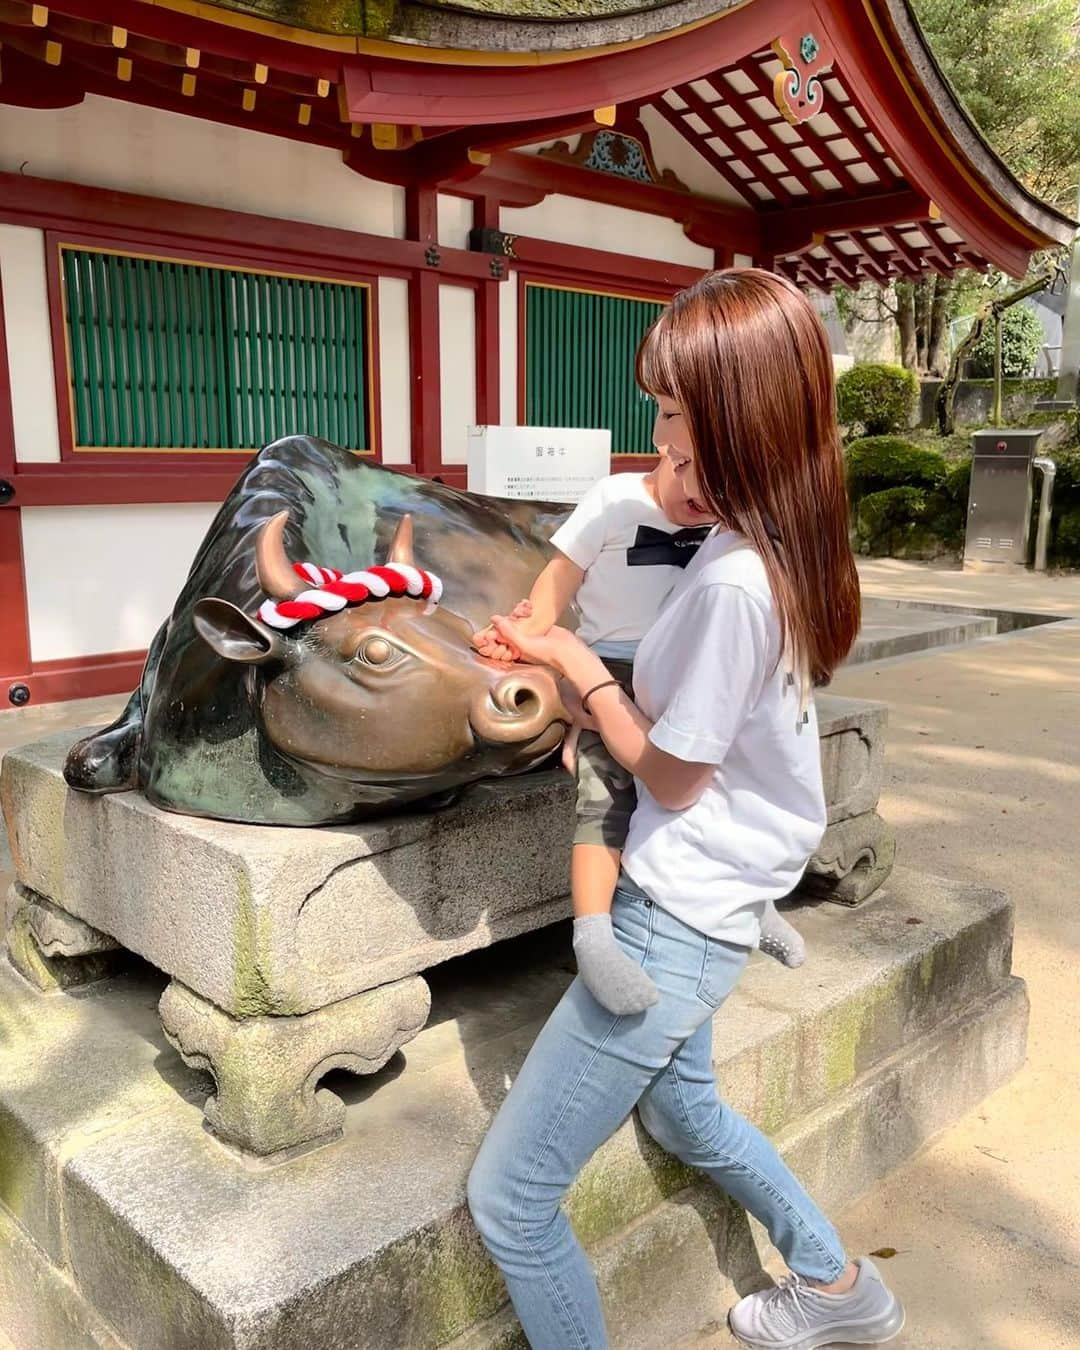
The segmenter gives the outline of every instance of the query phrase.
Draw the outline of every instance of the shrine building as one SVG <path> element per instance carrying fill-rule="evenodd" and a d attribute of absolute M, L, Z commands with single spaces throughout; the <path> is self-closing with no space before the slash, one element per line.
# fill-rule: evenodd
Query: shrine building
<path fill-rule="evenodd" d="M 615 469 L 649 463 L 651 408 L 633 385 L 633 354 L 641 333 L 671 294 L 713 267 L 753 262 L 815 289 L 992 265 L 1020 277 L 1034 252 L 1070 240 L 1072 223 L 1024 190 L 982 138 L 948 86 L 905 0 L 349 0 L 62 0 L 58 5 L 0 0 L 0 545 L 5 617 L 0 633 L 0 698 L 14 704 L 114 693 L 136 685 L 148 639 L 171 607 L 199 541 L 247 457 L 265 443 L 295 431 L 316 434 L 386 464 L 463 486 L 467 427 L 478 424 L 611 427 Z"/>

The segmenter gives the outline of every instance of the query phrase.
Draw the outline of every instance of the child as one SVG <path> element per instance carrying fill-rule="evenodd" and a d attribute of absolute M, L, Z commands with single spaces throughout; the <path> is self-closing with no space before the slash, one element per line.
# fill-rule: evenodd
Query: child
<path fill-rule="evenodd" d="M 592 487 L 551 540 L 558 551 L 514 613 L 533 634 L 546 634 L 575 599 L 581 616 L 578 634 L 604 661 L 614 678 L 632 698 L 632 664 L 637 644 L 652 625 L 665 598 L 716 519 L 681 490 L 677 459 L 662 445 L 659 465 L 650 474 L 614 474 Z M 562 762 L 573 773 L 576 747 L 577 819 L 571 867 L 575 952 L 581 977 L 595 999 L 614 1014 L 638 1013 L 658 1001 L 653 980 L 618 946 L 611 927 L 611 906 L 636 793 L 632 775 L 612 758 L 597 731 L 576 725 L 568 735 Z M 771 900 L 762 919 L 760 949 L 793 968 L 806 958 L 801 937 L 778 914 Z M 475 647 L 490 659 L 515 660 L 520 656 L 489 627 L 474 636 Z M 588 717 L 588 694 L 581 709 Z"/>

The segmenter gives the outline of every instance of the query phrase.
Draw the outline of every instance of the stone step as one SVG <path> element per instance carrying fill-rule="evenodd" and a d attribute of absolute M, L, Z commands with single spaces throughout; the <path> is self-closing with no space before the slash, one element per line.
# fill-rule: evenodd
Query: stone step
<path fill-rule="evenodd" d="M 934 612 L 898 603 L 874 599 L 864 599 L 860 631 L 846 664 L 851 665 L 883 660 L 949 646 L 955 646 L 994 636 L 998 633 L 998 620 L 992 615 L 950 612 Z"/>
<path fill-rule="evenodd" d="M 1028 1007 L 1024 982 L 1013 980 L 863 1074 L 826 1106 L 777 1136 L 778 1148 L 827 1213 L 846 1205 L 1017 1071 L 1024 1061 Z M 592 1250 L 613 1350 L 650 1350 L 693 1342 L 706 1326 L 723 1327 L 728 1309 L 741 1295 L 769 1284 L 757 1254 L 768 1249 L 764 1229 L 701 1178 Z M 444 1350 L 529 1350 L 510 1308 L 451 1342 Z"/>
<path fill-rule="evenodd" d="M 146 967 L 77 998 L 36 994 L 10 970 L 0 973 L 0 1007 L 16 1034 L 0 1041 L 0 1198 L 122 1341 L 141 1350 L 174 1345 L 176 1326 L 199 1348 L 439 1347 L 497 1310 L 504 1292 L 463 1208 L 464 1182 L 479 1141 L 540 1025 L 571 977 L 566 929 L 560 926 L 431 970 L 434 1009 L 428 1027 L 380 1073 L 359 1081 L 334 1074 L 333 1088 L 349 1102 L 343 1141 L 275 1169 L 258 1168 L 231 1155 L 200 1126 L 205 1081 L 184 1068 L 164 1043 L 153 1009 L 164 980 Z M 757 956 L 717 1020 L 716 1059 L 724 1096 L 769 1131 L 796 1140 L 814 1114 L 828 1110 L 897 1055 L 916 1058 L 937 1032 L 1010 989 L 1011 911 L 1002 896 L 902 871 L 878 898 L 853 913 L 827 905 L 800 909 L 794 918 L 810 943 L 810 961 L 797 973 Z M 570 1194 L 569 1211 L 586 1244 L 606 1252 L 693 1183 L 695 1175 L 655 1147 L 632 1118 L 597 1153 Z M 952 1116 L 927 1122 L 921 1080 L 910 1092 L 895 1075 L 896 1092 L 885 1113 L 897 1129 L 836 1136 L 851 1176 L 872 1180 L 878 1153 L 889 1167 Z M 819 1163 L 810 1145 L 800 1145 L 799 1166 L 812 1181 Z M 1008 1072 L 987 1052 L 985 1082 L 991 1086 Z M 694 1292 L 668 1272 L 676 1303 Z"/>

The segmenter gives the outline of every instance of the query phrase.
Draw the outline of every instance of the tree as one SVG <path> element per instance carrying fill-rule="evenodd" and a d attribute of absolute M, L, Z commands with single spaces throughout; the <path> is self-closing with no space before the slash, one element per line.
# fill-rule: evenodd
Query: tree
<path fill-rule="evenodd" d="M 978 127 L 1010 169 L 1031 192 L 1066 210 L 1072 207 L 1080 172 L 1080 87 L 1075 74 L 1080 65 L 1080 26 L 1076 0 L 914 0 L 915 12 L 941 68 Z"/>
<path fill-rule="evenodd" d="M 1080 11 L 1075 0 L 913 0 L 915 11 L 932 50 L 948 80 L 987 140 L 1027 189 L 1071 214 L 1080 177 L 1080 82 L 1074 73 L 1080 68 Z M 871 298 L 869 285 L 848 299 L 837 296 L 838 311 L 846 326 L 859 322 L 895 323 L 902 365 L 919 373 L 942 376 L 947 370 L 949 322 L 1005 292 L 1011 280 L 961 271 L 954 279 L 934 275 L 895 283 L 881 300 Z"/>

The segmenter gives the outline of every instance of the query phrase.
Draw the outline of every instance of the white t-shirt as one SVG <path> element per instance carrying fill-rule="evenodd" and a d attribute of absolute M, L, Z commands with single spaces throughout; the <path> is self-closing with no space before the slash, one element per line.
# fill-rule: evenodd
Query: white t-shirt
<path fill-rule="evenodd" d="M 627 551 L 635 542 L 640 525 L 674 534 L 680 527 L 668 519 L 647 491 L 642 473 L 622 473 L 607 477 L 591 487 L 562 526 L 552 535 L 552 544 L 586 573 L 575 600 L 581 617 L 577 635 L 602 655 L 632 657 L 635 645 L 650 628 L 668 594 L 683 572 L 675 565 L 628 566 Z"/>
<path fill-rule="evenodd" d="M 797 884 L 825 829 L 826 817 L 816 715 L 811 703 L 807 724 L 800 724 L 798 687 L 787 680 L 779 655 L 779 623 L 763 561 L 741 536 L 716 529 L 702 545 L 638 649 L 634 677 L 635 702 L 654 723 L 649 739 L 659 748 L 683 760 L 716 765 L 713 777 L 698 800 L 680 812 L 661 807 L 641 781 L 623 855 L 623 868 L 654 902 L 698 931 L 741 945 L 756 945 L 765 901 L 785 896 Z"/>

